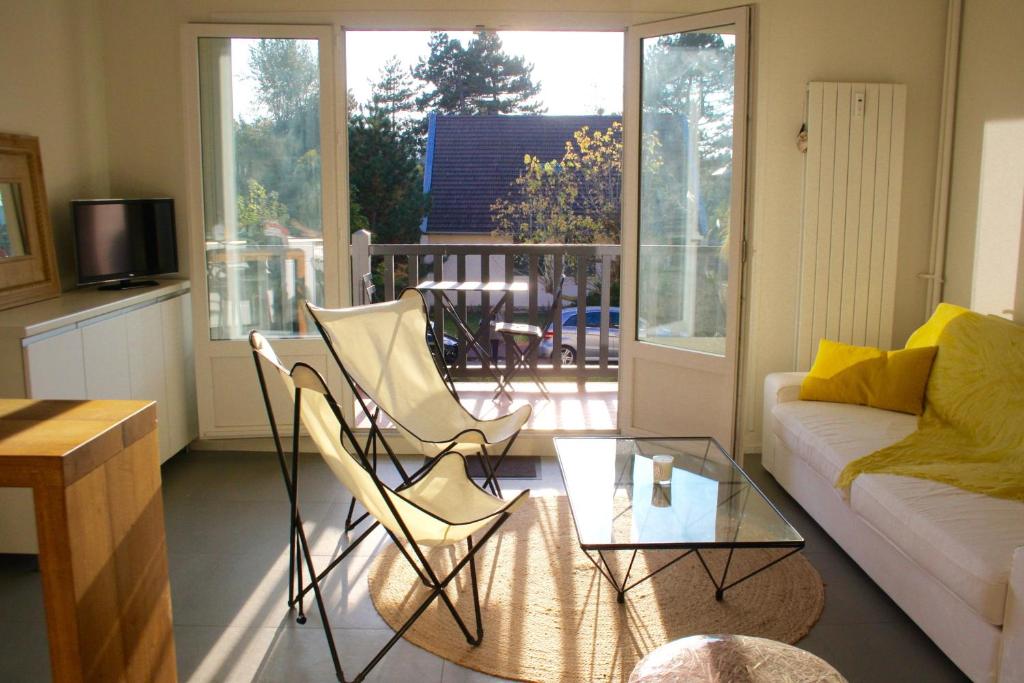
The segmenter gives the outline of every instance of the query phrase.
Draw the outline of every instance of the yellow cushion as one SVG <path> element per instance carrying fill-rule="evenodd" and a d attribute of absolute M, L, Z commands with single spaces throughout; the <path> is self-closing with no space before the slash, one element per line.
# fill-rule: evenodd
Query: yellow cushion
<path fill-rule="evenodd" d="M 948 303 L 940 303 L 927 322 L 915 331 L 907 341 L 905 348 L 910 349 L 924 347 L 937 346 L 939 337 L 948 324 L 957 317 L 970 311 L 968 309 Z"/>
<path fill-rule="evenodd" d="M 918 415 L 923 412 L 925 391 L 937 347 L 929 346 L 889 352 L 870 347 L 858 347 L 822 339 L 813 366 L 801 385 L 800 399 L 856 404 Z"/>

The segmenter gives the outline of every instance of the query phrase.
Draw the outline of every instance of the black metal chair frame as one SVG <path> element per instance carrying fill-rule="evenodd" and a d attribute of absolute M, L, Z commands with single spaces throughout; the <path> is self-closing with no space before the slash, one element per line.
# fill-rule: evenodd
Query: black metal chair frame
<path fill-rule="evenodd" d="M 546 399 L 551 399 L 546 385 L 532 364 L 534 358 L 544 337 L 544 332 L 548 326 L 552 325 L 562 309 L 561 303 L 566 276 L 563 270 L 558 282 L 547 318 L 542 325 L 531 331 L 516 331 L 502 328 L 500 324 L 496 325 L 495 329 L 504 337 L 506 346 L 506 355 L 511 351 L 514 355 L 513 362 L 502 375 L 498 388 L 495 392 L 494 399 L 507 390 L 516 374 L 522 371 L 528 372 Z M 516 340 L 517 337 L 527 337 L 528 341 L 525 348 L 520 346 Z"/>
<path fill-rule="evenodd" d="M 382 446 L 406 483 L 411 480 L 399 462 L 396 454 L 385 437 L 379 424 L 381 409 L 375 405 L 372 411 L 366 400 L 369 394 L 361 388 L 345 367 L 331 341 L 330 336 L 316 316 L 308 307 L 307 301 L 307 309 L 352 393 L 370 424 L 369 444 L 371 444 L 373 457 L 377 458 L 377 443 Z M 478 445 L 480 449 L 477 455 L 486 476 L 481 488 L 489 488 L 494 495 L 502 497 L 501 487 L 497 474 L 501 464 L 507 456 L 518 436 L 518 431 L 506 443 L 499 456 L 492 462 L 492 456 L 483 442 Z M 434 456 L 435 460 L 453 451 L 461 436 L 475 434 L 486 440 L 486 436 L 480 430 L 468 429 L 453 436 L 447 447 Z M 458 402 L 459 398 L 449 375 L 438 368 L 454 399 Z M 390 420 L 415 436 L 415 433 L 394 417 L 385 413 Z M 442 357 L 436 333 L 433 340 L 439 354 L 435 359 Z M 423 300 L 423 294 L 414 288 L 407 288 L 402 295 L 407 291 L 414 291 Z M 423 468 L 430 467 L 429 461 Z M 427 306 L 423 301 L 424 312 Z"/>
<path fill-rule="evenodd" d="M 524 491 L 507 503 L 476 543 L 468 536 L 466 554 L 456 563 L 448 574 L 440 578 L 413 537 L 387 492 L 388 488 L 377 476 L 375 465 L 356 439 L 319 371 L 304 363 L 296 363 L 291 372 L 295 386 L 291 463 L 289 467 L 271 402 L 259 354 L 254 349 L 253 356 L 284 482 L 288 493 L 291 510 L 288 609 L 298 608 L 297 623 L 305 623 L 304 598 L 309 592 L 313 592 L 338 681 L 346 682 L 319 583 L 381 524 L 377 519 L 319 573 L 315 569 L 298 502 L 298 463 L 302 392 L 306 390 L 316 391 L 324 396 L 341 427 L 341 444 L 347 437 L 361 467 L 369 472 L 378 491 L 386 503 L 412 553 L 403 544 L 403 538 L 385 527 L 386 532 L 430 593 L 414 612 L 352 681 L 362 681 L 423 613 L 435 599 L 440 598 L 451 614 L 470 645 L 477 645 L 482 641 L 483 633 L 475 557 L 486 542 L 509 518 L 509 509 L 530 492 Z M 445 590 L 468 563 L 470 568 L 475 624 L 475 636 L 467 627 Z M 393 490 L 398 493 L 423 477 L 441 460 L 439 456 L 401 485 Z M 422 512 L 444 523 L 449 522 L 407 500 Z M 309 575 L 309 585 L 303 585 L 303 563 Z M 302 368 L 301 378 L 295 373 Z"/>

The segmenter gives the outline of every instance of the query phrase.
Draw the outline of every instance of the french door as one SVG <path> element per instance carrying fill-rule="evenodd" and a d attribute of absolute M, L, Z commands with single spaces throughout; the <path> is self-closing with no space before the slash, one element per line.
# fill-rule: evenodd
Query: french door
<path fill-rule="evenodd" d="M 745 146 L 746 137 L 749 9 L 744 7 L 630 27 L 626 40 L 626 98 L 624 115 L 623 278 L 619 418 L 620 430 L 631 434 L 712 436 L 734 454 L 740 319 L 740 301 L 744 228 Z"/>
<path fill-rule="evenodd" d="M 201 438 L 262 435 L 268 428 L 247 339 L 252 328 L 267 336 L 287 362 L 306 361 L 329 377 L 335 374 L 323 344 L 305 311 L 304 301 L 335 307 L 348 297 L 348 211 L 340 211 L 348 183 L 339 182 L 338 162 L 344 141 L 336 133 L 336 120 L 344 120 L 344 86 L 336 80 L 340 39 L 331 27 L 299 26 L 190 25 L 183 28 L 183 66 L 187 120 L 192 272 L 197 398 Z M 291 416 L 286 397 L 279 395 L 281 416 Z"/>

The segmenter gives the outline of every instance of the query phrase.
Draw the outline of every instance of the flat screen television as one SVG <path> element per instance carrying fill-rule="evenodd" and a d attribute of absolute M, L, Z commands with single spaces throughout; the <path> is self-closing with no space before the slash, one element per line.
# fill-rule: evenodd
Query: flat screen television
<path fill-rule="evenodd" d="M 106 283 L 101 289 L 119 289 L 155 285 L 153 280 L 132 280 L 132 278 L 174 273 L 178 268 L 173 199 L 168 198 L 148 198 L 144 199 L 91 199 L 73 200 L 71 204 L 79 285 Z"/>

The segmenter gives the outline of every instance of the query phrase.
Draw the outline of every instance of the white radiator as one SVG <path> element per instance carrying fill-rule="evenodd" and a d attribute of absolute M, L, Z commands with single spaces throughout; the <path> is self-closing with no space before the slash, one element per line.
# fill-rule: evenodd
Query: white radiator
<path fill-rule="evenodd" d="M 796 367 L 804 371 L 811 366 L 821 337 L 852 344 L 890 347 L 892 338 L 902 179 L 906 89 L 902 84 L 811 82 L 808 87 L 807 119 L 808 143 L 804 178 L 800 297 Z"/>

